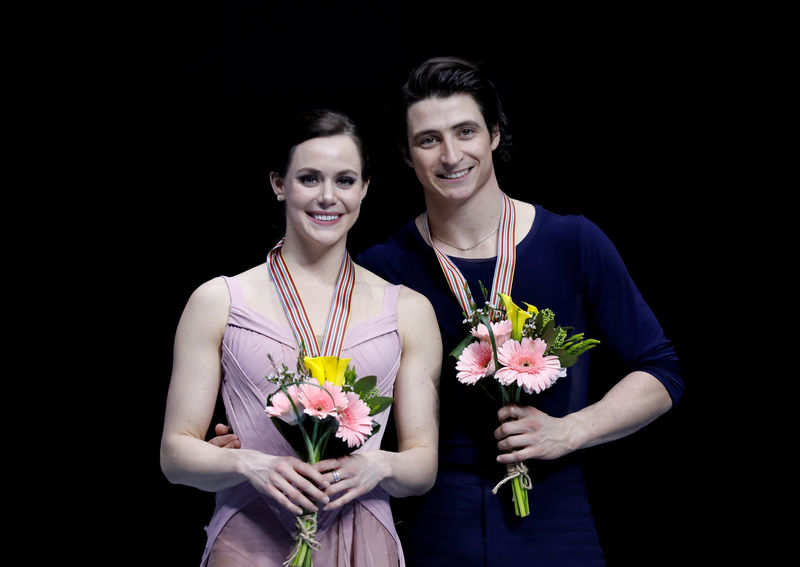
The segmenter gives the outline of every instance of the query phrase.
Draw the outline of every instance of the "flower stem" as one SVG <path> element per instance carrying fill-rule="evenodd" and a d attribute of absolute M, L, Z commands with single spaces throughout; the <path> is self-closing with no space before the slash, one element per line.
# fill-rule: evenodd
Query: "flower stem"
<path fill-rule="evenodd" d="M 512 480 L 513 498 L 516 516 L 525 517 L 529 515 L 530 513 L 528 497 L 528 492 L 522 485 L 520 477 L 516 477 Z"/>
<path fill-rule="evenodd" d="M 510 397 L 508 393 L 508 391 L 506 387 L 502 385 L 499 385 L 499 390 L 500 388 L 502 403 L 504 407 L 510 403 Z"/>
<path fill-rule="evenodd" d="M 313 563 L 312 554 L 317 545 L 314 538 L 316 531 L 316 513 L 311 513 L 298 518 L 298 534 L 295 538 L 295 548 L 293 552 L 283 565 L 286 567 L 313 567 Z"/>

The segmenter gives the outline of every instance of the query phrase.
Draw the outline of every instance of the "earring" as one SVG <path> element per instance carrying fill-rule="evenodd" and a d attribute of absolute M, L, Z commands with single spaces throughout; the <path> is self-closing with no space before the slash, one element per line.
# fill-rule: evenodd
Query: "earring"
<path fill-rule="evenodd" d="M 278 194 L 277 196 L 277 200 L 279 201 L 283 201 L 285 198 L 286 197 L 282 194 Z"/>

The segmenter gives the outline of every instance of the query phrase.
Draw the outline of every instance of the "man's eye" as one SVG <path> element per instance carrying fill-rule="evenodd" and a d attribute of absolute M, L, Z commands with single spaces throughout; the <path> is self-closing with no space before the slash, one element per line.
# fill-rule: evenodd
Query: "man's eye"
<path fill-rule="evenodd" d="M 469 137 L 475 134 L 475 133 L 474 129 L 470 128 L 465 128 L 461 130 L 461 135 L 465 137 Z"/>
<path fill-rule="evenodd" d="M 420 138 L 419 144 L 424 147 L 426 146 L 430 146 L 436 143 L 436 138 L 432 136 L 428 136 L 421 139 Z"/>

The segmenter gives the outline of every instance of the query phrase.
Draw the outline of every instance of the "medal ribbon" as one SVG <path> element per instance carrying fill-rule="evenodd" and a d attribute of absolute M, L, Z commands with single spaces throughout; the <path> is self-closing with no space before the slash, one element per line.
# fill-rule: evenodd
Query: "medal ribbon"
<path fill-rule="evenodd" d="M 491 291 L 489 299 L 492 304 L 497 305 L 498 293 L 511 294 L 516 259 L 515 236 L 515 208 L 510 198 L 502 192 L 503 204 L 498 232 L 497 251 L 497 257 Z M 436 255 L 449 286 L 467 317 L 471 316 L 472 312 L 470 305 L 472 301 L 472 296 L 465 278 L 458 268 L 434 243 L 430 235 L 427 216 L 424 225 L 428 239 Z"/>
<path fill-rule="evenodd" d="M 298 344 L 304 345 L 308 356 L 340 356 L 350 311 L 350 307 L 355 279 L 355 265 L 346 251 L 337 279 L 331 307 L 326 324 L 322 349 L 319 346 L 308 316 L 281 251 L 285 238 L 282 238 L 269 253 L 267 259 L 267 266 L 276 288 L 280 300 Z"/>

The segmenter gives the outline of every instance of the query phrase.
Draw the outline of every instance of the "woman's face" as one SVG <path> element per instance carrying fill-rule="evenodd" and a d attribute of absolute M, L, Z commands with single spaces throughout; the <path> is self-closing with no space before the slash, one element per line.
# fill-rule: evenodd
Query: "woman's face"
<path fill-rule="evenodd" d="M 284 177 L 274 172 L 269 176 L 275 194 L 285 196 L 286 207 L 287 237 L 297 237 L 306 241 L 330 246 L 344 239 L 358 217 L 361 202 L 366 194 L 369 182 L 362 179 L 362 163 L 360 153 L 353 139 L 345 134 L 311 139 L 295 146 Z"/>

